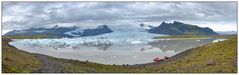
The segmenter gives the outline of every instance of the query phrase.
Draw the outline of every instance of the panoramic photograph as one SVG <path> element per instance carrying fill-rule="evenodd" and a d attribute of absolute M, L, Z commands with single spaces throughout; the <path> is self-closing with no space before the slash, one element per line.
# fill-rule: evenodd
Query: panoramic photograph
<path fill-rule="evenodd" d="M 237 28 L 238 12 L 237 1 L 205 1 L 201 2 L 187 1 L 144 1 L 127 1 L 123 2 L 117 1 L 92 1 L 88 2 L 78 1 L 66 1 L 62 2 L 54 1 L 2 1 L 1 31 L 2 39 L 2 73 L 160 73 L 237 73 Z"/>

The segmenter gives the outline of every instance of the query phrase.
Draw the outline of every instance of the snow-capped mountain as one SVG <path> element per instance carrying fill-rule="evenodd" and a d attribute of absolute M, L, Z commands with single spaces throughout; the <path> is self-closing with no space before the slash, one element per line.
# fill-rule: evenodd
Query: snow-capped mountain
<path fill-rule="evenodd" d="M 96 27 L 98 28 L 88 29 L 83 29 L 79 27 L 76 27 L 69 28 L 67 29 L 71 29 L 66 31 L 61 34 L 62 35 L 72 36 L 76 38 L 64 38 L 46 39 L 48 38 L 42 39 L 29 39 L 19 40 L 16 42 L 14 43 L 25 43 L 29 45 L 34 45 L 38 44 L 38 46 L 45 46 L 57 48 L 63 47 L 67 47 L 74 48 L 79 46 L 80 45 L 94 46 L 105 45 L 107 46 L 112 44 L 117 45 L 126 45 L 139 44 L 146 43 L 154 40 L 151 38 L 158 36 L 166 36 L 164 35 L 148 33 L 146 29 L 143 28 L 139 25 L 130 25 L 127 24 L 123 25 L 112 25 L 107 26 L 105 25 Z M 102 34 L 92 36 L 82 37 L 81 36 L 86 33 L 87 31 L 87 34 L 91 34 L 91 32 L 97 33 L 101 32 Z M 54 27 L 50 29 L 56 29 L 59 27 Z M 42 30 L 47 30 L 45 29 L 39 29 Z"/>
<path fill-rule="evenodd" d="M 128 32 L 135 31 L 144 32 L 145 30 L 141 28 L 140 27 L 140 26 L 128 24 L 121 24 L 119 25 L 110 25 L 108 26 L 111 30 L 119 32 Z"/>
<path fill-rule="evenodd" d="M 166 35 L 153 34 L 145 32 L 133 31 L 129 32 L 115 31 L 110 33 L 98 35 L 92 36 L 83 37 L 69 38 L 64 38 L 46 39 L 48 38 L 42 39 L 31 39 L 15 40 L 12 42 L 10 43 L 19 44 L 23 43 L 26 45 L 34 46 L 45 47 L 62 48 L 76 48 L 81 46 L 84 45 L 91 47 L 96 47 L 104 45 L 106 49 L 109 45 L 115 44 L 113 45 L 126 46 L 140 44 L 145 44 L 151 41 L 155 41 L 151 38 L 158 36 L 164 36 Z M 104 48 L 103 49 L 104 51 Z"/>
<path fill-rule="evenodd" d="M 158 34 L 173 35 L 189 35 L 187 34 L 192 35 L 218 35 L 218 33 L 217 33 L 208 27 L 200 27 L 196 25 L 188 24 L 183 23 L 178 21 L 173 21 L 175 22 L 171 23 L 162 22 L 159 26 L 149 29 L 148 32 Z"/>
<path fill-rule="evenodd" d="M 112 30 L 107 27 L 107 25 L 102 25 L 95 28 L 87 29 L 81 29 L 83 28 L 72 26 L 74 27 L 60 27 L 56 25 L 57 26 L 55 26 L 51 28 L 32 28 L 24 30 L 14 30 L 7 33 L 4 35 L 6 36 L 23 35 L 21 36 L 37 35 L 48 35 L 56 37 L 77 37 L 81 36 L 79 37 L 88 36 L 99 35 L 101 34 L 114 32 Z"/>

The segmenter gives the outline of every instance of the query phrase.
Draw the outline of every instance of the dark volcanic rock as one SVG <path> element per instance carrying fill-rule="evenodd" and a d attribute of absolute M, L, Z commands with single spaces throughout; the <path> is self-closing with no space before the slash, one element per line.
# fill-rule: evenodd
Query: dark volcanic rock
<path fill-rule="evenodd" d="M 219 35 L 211 29 L 207 27 L 204 28 L 193 25 L 187 24 L 185 24 L 181 22 L 174 21 L 173 23 L 167 23 L 163 22 L 159 25 L 161 26 L 155 27 L 153 28 L 148 30 L 148 32 L 153 33 L 159 34 L 174 35 L 182 35 L 186 34 L 195 35 Z"/>
<path fill-rule="evenodd" d="M 98 26 L 97 28 L 93 29 L 85 29 L 83 33 L 80 35 L 84 36 L 88 36 L 97 35 L 104 33 L 108 33 L 113 32 L 113 31 L 109 29 L 106 25 L 101 25 L 103 26 Z"/>
<path fill-rule="evenodd" d="M 106 26 L 107 25 L 98 26 L 97 28 L 91 29 L 82 29 L 80 30 L 82 31 L 78 31 L 76 30 L 81 28 L 78 27 L 78 28 L 74 26 L 75 27 L 60 27 L 56 25 L 57 26 L 55 26 L 51 28 L 32 28 L 24 30 L 14 30 L 9 32 L 4 35 L 5 36 L 14 36 L 18 35 L 23 36 L 41 35 L 48 35 L 58 37 L 70 37 L 68 38 L 79 36 L 81 37 L 88 36 L 100 35 L 101 34 L 113 32 L 113 31 Z"/>

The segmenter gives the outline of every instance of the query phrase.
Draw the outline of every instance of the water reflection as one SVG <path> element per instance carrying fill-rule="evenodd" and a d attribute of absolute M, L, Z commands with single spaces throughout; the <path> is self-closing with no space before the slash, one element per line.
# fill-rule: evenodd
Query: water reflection
<path fill-rule="evenodd" d="M 50 42 L 53 44 L 45 45 L 41 42 L 37 42 L 33 43 L 31 42 L 26 43 L 26 42 L 20 40 L 16 40 L 12 42 L 10 42 L 10 45 L 12 45 L 20 49 L 24 50 L 28 52 L 37 53 L 48 55 L 60 58 L 73 59 L 84 61 L 86 60 L 99 63 L 108 64 L 140 64 L 144 63 L 153 62 L 153 59 L 158 56 L 159 57 L 169 56 L 169 57 L 174 55 L 185 50 L 202 45 L 209 43 L 214 41 L 216 39 L 183 39 L 179 40 L 155 40 L 150 42 L 144 43 L 131 44 L 125 45 L 110 43 L 92 42 L 84 43 L 80 43 L 68 44 L 60 42 Z"/>
<path fill-rule="evenodd" d="M 177 52 L 181 52 L 180 51 L 192 48 L 203 45 L 208 43 L 213 42 L 214 39 L 200 39 L 202 40 L 196 39 L 184 39 L 180 40 L 159 40 L 147 43 L 149 44 L 147 45 L 153 46 L 147 49 L 152 49 L 154 47 L 158 48 L 164 52 L 165 52 L 169 50 L 173 50 Z"/>
<path fill-rule="evenodd" d="M 91 47 L 95 47 L 99 49 L 100 50 L 104 50 L 104 51 L 108 49 L 108 48 L 114 44 L 110 43 L 100 43 L 96 44 L 93 42 L 89 42 L 91 43 L 84 43 L 83 46 Z"/>

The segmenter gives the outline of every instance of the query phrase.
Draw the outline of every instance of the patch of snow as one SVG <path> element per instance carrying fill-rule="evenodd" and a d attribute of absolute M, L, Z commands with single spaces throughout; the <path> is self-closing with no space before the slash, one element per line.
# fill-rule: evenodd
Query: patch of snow
<path fill-rule="evenodd" d="M 77 37 L 77 36 L 81 36 L 80 35 L 72 34 L 75 33 L 83 33 L 84 31 L 82 29 L 78 28 L 72 31 L 67 32 L 63 33 L 65 34 Z"/>
<path fill-rule="evenodd" d="M 45 32 L 45 30 L 38 30 L 36 31 L 33 32 L 40 33 Z"/>
<path fill-rule="evenodd" d="M 16 32 L 14 33 L 26 33 L 26 31 L 22 30 L 20 30 Z"/>

